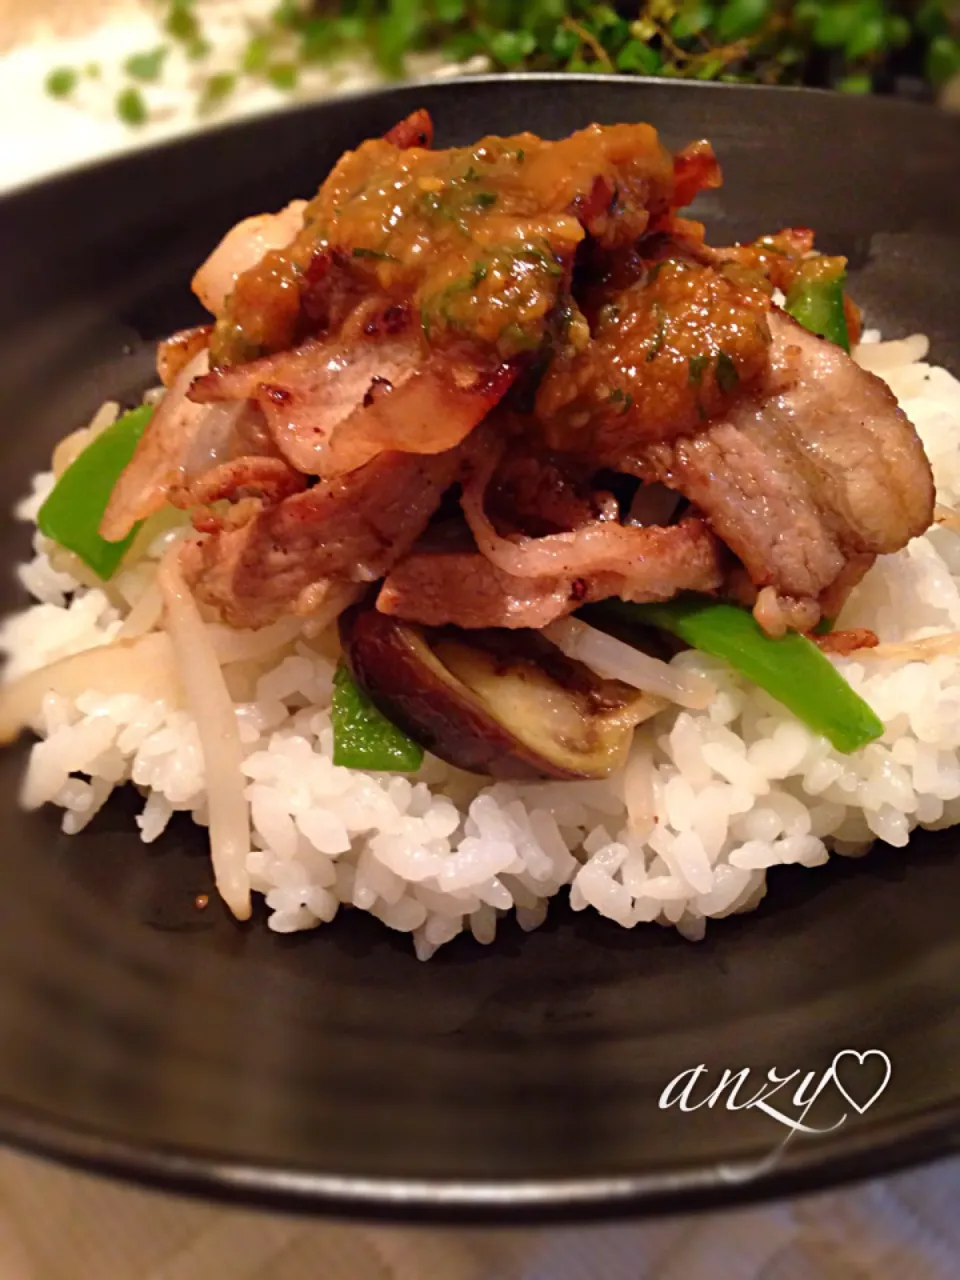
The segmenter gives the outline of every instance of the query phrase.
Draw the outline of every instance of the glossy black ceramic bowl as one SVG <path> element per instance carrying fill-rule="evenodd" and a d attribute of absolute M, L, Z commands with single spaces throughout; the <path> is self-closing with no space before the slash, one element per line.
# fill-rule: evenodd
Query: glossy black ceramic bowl
<path fill-rule="evenodd" d="M 15 805 L 25 748 L 0 753 L 0 1139 L 85 1166 L 213 1195 L 383 1217 L 512 1220 L 678 1209 L 808 1189 L 947 1153 L 960 1141 L 960 861 L 955 833 L 917 837 L 907 850 L 775 874 L 760 911 L 713 925 L 699 946 L 654 926 L 627 931 L 556 904 L 544 928 L 530 936 L 507 924 L 489 949 L 463 936 L 423 966 L 405 938 L 354 912 L 306 936 L 276 937 L 258 917 L 241 927 L 216 903 L 200 915 L 193 898 L 212 889 L 203 835 L 183 822 L 148 849 L 135 838 L 132 803 L 114 802 L 80 838 L 62 838 L 53 812 L 24 815 Z M 960 373 L 960 122 L 911 105 L 810 93 L 572 77 L 522 77 L 392 89 L 232 126 L 43 183 L 0 201 L 0 387 L 2 394 L 0 509 L 9 510 L 60 435 L 85 420 L 104 397 L 133 398 L 150 382 L 153 340 L 200 317 L 187 285 L 192 272 L 230 223 L 312 191 L 339 153 L 423 105 L 434 114 L 441 146 L 526 128 L 553 137 L 591 122 L 651 120 L 671 146 L 708 135 L 721 158 L 727 183 L 696 206 L 716 244 L 795 224 L 816 227 L 820 247 L 850 256 L 854 294 L 889 336 L 928 332 L 934 359 Z M 788 1130 L 760 1106 L 660 1107 L 668 1082 L 704 1064 L 700 1085 L 719 1083 L 723 1069 L 752 1069 L 742 1105 L 774 1071 L 822 1074 L 842 1050 L 882 1050 L 893 1067 L 886 1089 L 866 1108 L 879 1060 L 845 1062 L 849 1106 L 834 1087 L 815 1123 L 830 1132 L 797 1135 L 772 1157 Z M 27 551 L 27 534 L 5 518 L 0 539 L 3 611 L 22 605 L 12 567 Z M 798 1077 L 767 1105 L 790 1111 Z"/>

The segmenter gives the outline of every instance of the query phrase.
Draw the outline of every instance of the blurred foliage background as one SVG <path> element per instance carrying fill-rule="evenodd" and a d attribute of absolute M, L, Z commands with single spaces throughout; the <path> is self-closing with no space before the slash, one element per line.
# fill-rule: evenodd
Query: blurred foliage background
<path fill-rule="evenodd" d="M 860 93 L 875 91 L 921 96 L 931 94 L 960 73 L 960 0 L 659 0 L 617 4 L 593 0 L 347 0 L 343 2 L 285 0 L 273 14 L 273 27 L 299 36 L 301 58 L 328 58 L 357 44 L 372 49 L 382 69 L 390 75 L 401 75 L 407 51 L 440 47 L 456 60 L 484 54 L 496 70 L 559 70 L 638 74 L 739 82 L 804 84 Z M 269 62 L 269 31 L 261 39 L 265 67 Z M 173 9 L 190 9 L 185 0 L 174 0 Z"/>
<path fill-rule="evenodd" d="M 200 115 L 222 112 L 260 92 L 307 97 L 335 90 L 349 67 L 360 68 L 367 82 L 410 74 L 455 74 L 467 71 L 560 71 L 657 76 L 744 83 L 804 85 L 862 94 L 874 92 L 940 101 L 960 109 L 960 0 L 482 0 L 125 0 L 146 17 L 152 43 L 123 57 L 118 67 L 99 63 L 55 66 L 45 79 L 48 94 L 77 103 L 92 96 L 94 82 L 112 85 L 115 113 L 128 125 L 141 126 L 157 116 L 157 101 L 172 80 L 192 96 Z M 230 39 L 223 37 L 223 16 L 231 19 Z"/>

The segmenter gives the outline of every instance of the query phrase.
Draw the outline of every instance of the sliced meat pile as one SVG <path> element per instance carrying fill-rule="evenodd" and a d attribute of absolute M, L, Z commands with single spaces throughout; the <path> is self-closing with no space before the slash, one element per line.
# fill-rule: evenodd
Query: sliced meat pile
<path fill-rule="evenodd" d="M 334 588 L 376 583 L 379 610 L 428 626 L 539 628 L 599 598 L 663 601 L 684 590 L 727 594 L 749 605 L 769 632 L 812 627 L 823 612 L 832 615 L 877 555 L 899 549 L 932 520 L 932 478 L 919 439 L 884 385 L 836 346 L 798 327 L 773 302 L 774 288 L 789 289 L 812 258 L 813 234 L 796 228 L 742 247 L 710 249 L 701 227 L 676 212 L 721 178 L 712 149 L 701 141 L 672 156 L 647 124 L 593 126 L 554 143 L 528 134 L 484 138 L 471 147 L 433 150 L 433 122 L 421 111 L 342 157 L 313 199 L 241 221 L 197 272 L 193 287 L 215 319 L 162 343 L 157 363 L 166 393 L 113 495 L 100 528 L 116 540 L 167 502 L 192 511 L 197 533 L 182 552 L 185 574 L 200 600 L 233 626 L 261 626 L 288 612 L 309 613 Z M 675 490 L 679 506 L 663 524 L 631 520 L 652 484 Z"/>
<path fill-rule="evenodd" d="M 552 539 L 531 540 L 533 553 L 559 554 L 557 571 L 522 575 L 509 572 L 476 548 L 465 525 L 442 526 L 399 561 L 388 575 L 376 602 L 379 610 L 427 625 L 453 624 L 469 628 L 541 628 L 585 604 L 614 596 L 638 602 L 668 599 L 683 589 L 714 593 L 723 581 L 723 549 L 700 519 L 686 519 L 673 526 L 644 528 L 611 524 L 602 528 L 586 526 L 570 534 L 553 535 L 554 546 L 543 546 Z M 577 567 L 573 573 L 564 568 L 565 558 Z"/>
<path fill-rule="evenodd" d="M 288 612 L 310 613 L 331 582 L 370 583 L 382 576 L 411 546 L 426 527 L 445 490 L 457 479 L 462 463 L 456 450 L 432 457 L 397 453 L 383 454 L 346 478 L 321 482 L 274 505 L 264 505 L 238 523 L 209 516 L 202 525 L 206 537 L 187 546 L 184 569 L 199 598 L 216 609 L 227 622 L 239 627 L 259 627 Z"/>

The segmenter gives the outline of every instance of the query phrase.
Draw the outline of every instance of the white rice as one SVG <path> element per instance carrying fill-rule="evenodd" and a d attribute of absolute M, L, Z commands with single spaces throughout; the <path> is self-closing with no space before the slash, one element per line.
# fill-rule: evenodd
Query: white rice
<path fill-rule="evenodd" d="M 626 928 L 650 922 L 676 926 L 688 939 L 702 938 L 707 920 L 754 907 L 764 895 L 767 868 L 781 864 L 822 865 L 831 853 L 860 854 L 877 838 L 902 847 L 915 827 L 938 828 L 960 822 L 960 652 L 918 662 L 862 656 L 835 660 L 844 675 L 886 723 L 884 738 L 852 756 L 841 755 L 723 663 L 690 651 L 673 659 L 676 666 L 708 678 L 717 693 L 706 709 L 663 712 L 640 731 L 626 771 L 604 782 L 489 784 L 428 758 L 416 777 L 355 772 L 333 766 L 329 704 L 335 655 L 327 638 L 299 637 L 260 662 L 230 662 L 224 669 L 236 706 L 254 834 L 247 865 L 253 889 L 265 897 L 271 929 L 289 933 L 332 920 L 342 905 L 369 911 L 390 928 L 409 933 L 422 960 L 466 929 L 482 944 L 494 939 L 498 917 L 512 910 L 525 930 L 542 923 L 549 899 L 569 884 L 573 909 L 593 908 Z M 166 698 L 88 691 L 75 698 L 46 695 L 23 789 L 24 803 L 61 805 L 64 831 L 77 832 L 90 822 L 116 786 L 132 781 L 146 801 L 137 822 L 144 842 L 156 840 L 178 809 L 207 824 L 203 759 L 196 726 L 173 687 Z M 157 535 L 145 559 L 118 575 L 108 594 L 78 583 L 76 563 L 37 534 L 34 559 L 18 573 L 39 603 L 5 623 L 0 639 L 12 676 L 113 639 L 174 531 Z M 876 565 L 850 599 L 839 626 L 869 627 L 888 643 L 960 630 L 960 531 L 941 526 Z M 960 383 L 945 370 L 924 363 L 926 340 L 884 343 L 867 333 L 858 358 L 885 377 L 920 433 L 934 467 L 940 504 L 960 507 Z M 53 478 L 45 474 L 18 514 L 32 520 Z"/>

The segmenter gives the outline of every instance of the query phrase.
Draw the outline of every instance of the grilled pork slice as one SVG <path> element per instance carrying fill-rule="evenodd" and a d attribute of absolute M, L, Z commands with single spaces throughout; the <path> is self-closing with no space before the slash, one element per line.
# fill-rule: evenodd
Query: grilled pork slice
<path fill-rule="evenodd" d="M 862 576 L 874 555 L 896 552 L 927 529 L 933 517 L 934 491 L 931 468 L 916 431 L 883 381 L 862 369 L 838 347 L 806 331 L 781 312 L 769 316 L 772 339 L 770 369 L 760 389 L 739 399 L 725 415 L 694 435 L 649 447 L 639 468 L 646 479 L 656 479 L 688 496 L 745 567 L 758 599 L 758 620 L 774 632 L 796 620 L 812 626 L 823 609 L 834 614 L 847 590 Z"/>
<path fill-rule="evenodd" d="M 522 576 L 509 573 L 478 550 L 465 527 L 457 522 L 433 530 L 389 572 L 376 604 L 380 611 L 426 625 L 456 625 L 463 628 L 540 628 L 588 603 L 614 596 L 633 601 L 667 600 L 680 590 L 715 591 L 724 579 L 723 549 L 701 520 L 691 517 L 674 526 L 627 527 L 615 522 L 588 525 L 568 534 L 523 540 L 531 556 L 556 555 L 554 571 Z"/>
<path fill-rule="evenodd" d="M 325 341 L 311 340 L 292 350 L 211 372 L 196 381 L 189 392 L 191 401 L 206 403 L 235 403 L 254 400 L 261 409 L 277 449 L 299 472 L 331 478 L 359 468 L 382 452 L 441 453 L 459 444 L 500 400 L 516 377 L 516 368 L 502 364 L 485 373 L 474 364 L 425 354 L 416 333 L 408 326 L 399 332 Z"/>
<path fill-rule="evenodd" d="M 271 506 L 255 508 L 250 519 L 240 506 L 219 527 L 214 518 L 203 518 L 204 537 L 184 547 L 183 569 L 198 598 L 215 609 L 230 624 L 243 628 L 264 626 L 286 613 L 309 613 L 331 582 L 370 583 L 383 575 L 410 548 L 423 531 L 446 489 L 457 479 L 462 465 L 459 450 L 438 455 L 384 454 L 348 476 L 320 483 Z"/>

